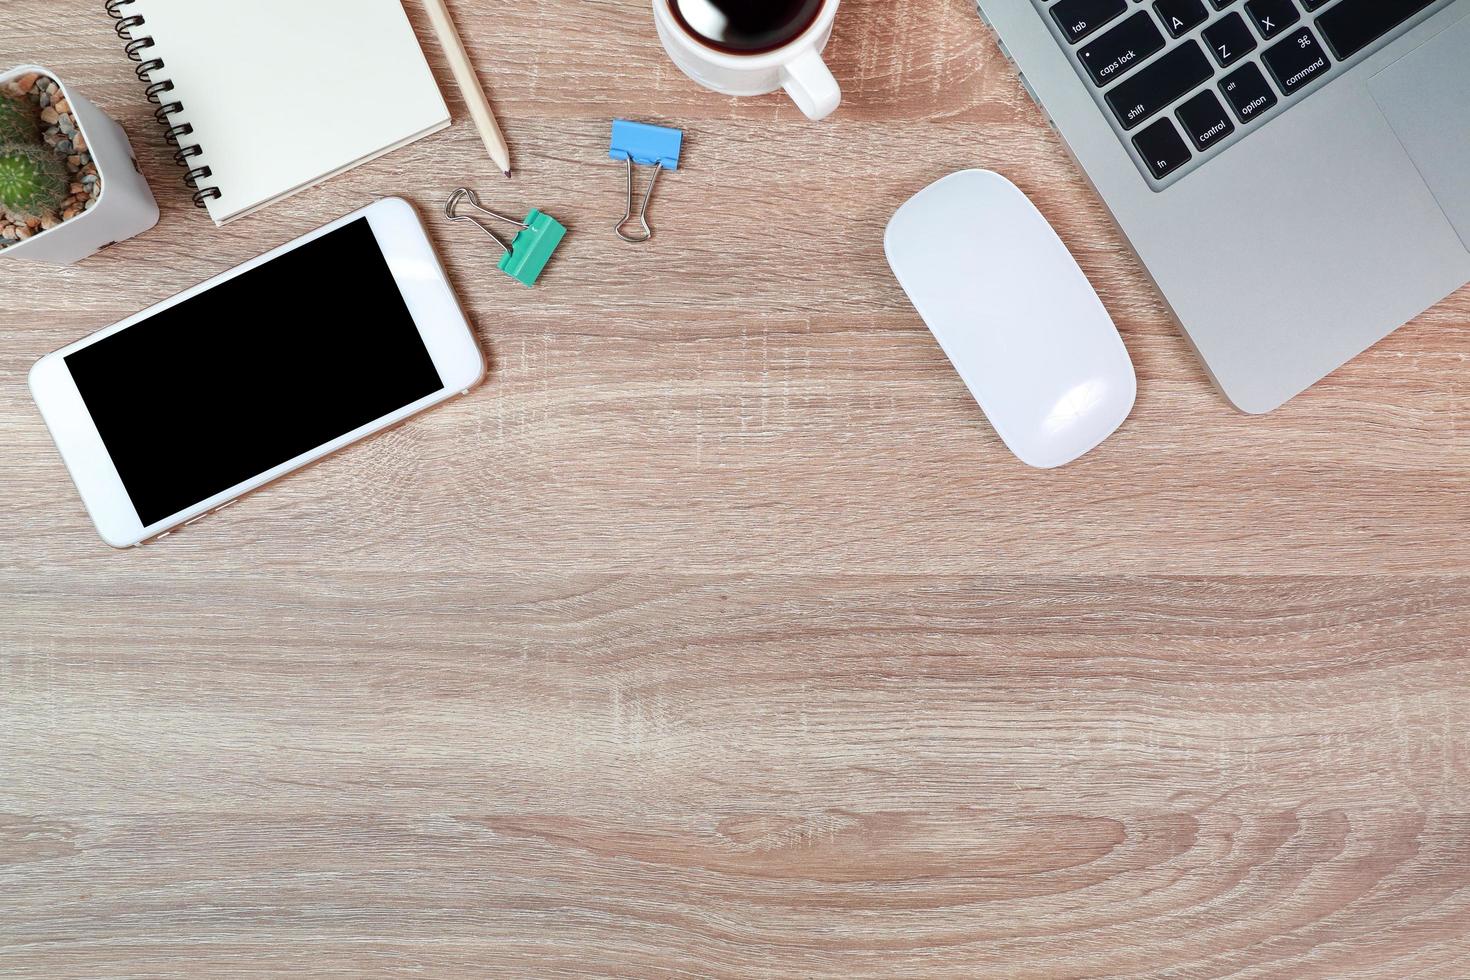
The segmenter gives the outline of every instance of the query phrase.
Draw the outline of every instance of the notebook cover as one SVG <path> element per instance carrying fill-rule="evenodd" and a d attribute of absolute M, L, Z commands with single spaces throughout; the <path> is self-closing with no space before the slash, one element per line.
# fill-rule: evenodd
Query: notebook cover
<path fill-rule="evenodd" d="M 203 154 L 187 161 L 189 167 L 208 166 L 212 173 L 199 181 L 200 187 L 217 187 L 221 196 L 205 201 L 211 217 L 220 225 L 450 125 L 450 115 L 400 0 L 253 0 L 249 3 L 205 3 L 198 0 L 137 0 L 130 10 L 145 19 L 133 33 L 151 35 L 156 45 L 146 53 L 164 62 L 152 80 L 170 79 L 176 87 L 165 97 L 183 104 L 170 122 L 194 127 L 183 143 L 198 144 Z"/>

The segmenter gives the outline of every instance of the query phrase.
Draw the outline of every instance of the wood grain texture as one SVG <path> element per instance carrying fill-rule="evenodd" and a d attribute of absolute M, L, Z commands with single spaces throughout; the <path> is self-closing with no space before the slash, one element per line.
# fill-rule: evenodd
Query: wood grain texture
<path fill-rule="evenodd" d="M 1470 292 L 1461 292 L 1268 418 L 1240 416 L 1211 388 L 1140 269 L 964 0 L 847 0 L 830 51 L 848 100 L 834 121 L 810 126 L 780 97 L 734 102 L 693 87 L 662 56 L 643 0 L 457 0 L 454 12 L 513 146 L 518 177 L 505 183 L 485 157 L 419 8 L 407 3 L 458 121 L 449 130 L 220 231 L 189 205 L 99 3 L 11 0 L 0 63 L 47 63 L 127 126 L 165 213 L 158 229 L 70 269 L 0 265 L 0 973 L 21 977 L 415 973 L 447 976 L 1458 977 L 1470 976 Z M 34 358 L 387 193 L 408 196 L 425 214 L 494 366 L 485 387 L 152 546 L 114 553 L 97 540 L 24 388 Z M 879 241 L 891 209 L 935 176 L 976 164 L 1003 170 L 1037 201 L 1098 286 L 1140 369 L 1139 405 L 1121 433 L 1060 472 L 1027 471 L 1005 452 L 888 274 Z M 573 233 L 534 293 L 498 275 L 482 236 L 433 217 L 460 182 L 503 209 L 547 208 Z M 660 181 L 652 245 L 633 249 L 612 237 L 623 184 L 604 147 L 614 115 L 685 126 L 687 166 Z"/>

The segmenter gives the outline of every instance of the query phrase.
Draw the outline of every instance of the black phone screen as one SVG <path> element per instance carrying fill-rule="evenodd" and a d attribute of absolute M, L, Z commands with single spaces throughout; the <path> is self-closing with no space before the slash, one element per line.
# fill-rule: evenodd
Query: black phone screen
<path fill-rule="evenodd" d="M 143 525 L 151 525 L 444 388 L 443 384 L 365 216 L 65 357 L 65 361 Z"/>

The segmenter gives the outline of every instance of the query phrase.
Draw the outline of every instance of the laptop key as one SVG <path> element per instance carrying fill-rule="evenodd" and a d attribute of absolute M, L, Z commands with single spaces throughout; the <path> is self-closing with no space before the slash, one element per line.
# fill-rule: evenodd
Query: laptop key
<path fill-rule="evenodd" d="M 1189 161 L 1191 154 L 1185 142 L 1169 119 L 1164 117 L 1133 136 L 1134 144 L 1155 179 L 1161 179 Z"/>
<path fill-rule="evenodd" d="M 1255 64 L 1247 63 L 1224 78 L 1220 84 L 1220 89 L 1242 123 L 1248 123 L 1275 105 L 1278 100 L 1265 77 Z"/>
<path fill-rule="evenodd" d="M 1222 68 L 1228 67 L 1257 46 L 1255 39 L 1245 22 L 1239 13 L 1231 13 L 1204 29 L 1202 36 L 1212 55 Z"/>
<path fill-rule="evenodd" d="M 1236 1 L 1234 0 L 1211 0 L 1213 7 L 1217 10 L 1222 10 L 1228 7 Z"/>
<path fill-rule="evenodd" d="M 1433 4 L 1435 0 L 1344 0 L 1320 16 L 1316 23 L 1338 60 L 1345 60 L 1371 45 L 1381 37 Z"/>
<path fill-rule="evenodd" d="M 1176 114 L 1184 128 L 1193 140 L 1197 149 L 1203 152 L 1235 131 L 1235 127 L 1228 114 L 1212 91 L 1206 89 L 1185 102 L 1177 109 Z"/>
<path fill-rule="evenodd" d="M 1121 15 L 1128 9 L 1128 0 L 1060 0 L 1050 11 L 1068 41 L 1076 43 L 1108 22 Z"/>
<path fill-rule="evenodd" d="M 1208 16 L 1202 0 L 1156 0 L 1153 6 L 1160 19 L 1171 36 L 1178 38 L 1203 22 Z"/>
<path fill-rule="evenodd" d="M 1293 0 L 1247 0 L 1245 8 L 1265 41 L 1272 41 L 1287 28 L 1300 20 L 1300 14 Z"/>
<path fill-rule="evenodd" d="M 1141 10 L 1078 50 L 1079 58 L 1097 86 L 1103 86 L 1126 74 L 1164 46 L 1165 40 L 1147 11 Z"/>
<path fill-rule="evenodd" d="M 1211 77 L 1213 69 L 1197 43 L 1191 40 L 1171 50 L 1105 93 L 1105 100 L 1125 130 L 1130 130 L 1179 99 Z"/>
<path fill-rule="evenodd" d="M 1326 5 L 1331 0 L 1302 0 L 1303 4 L 1308 12 L 1314 11 Z"/>
<path fill-rule="evenodd" d="M 1330 63 L 1317 40 L 1308 27 L 1302 27 L 1283 40 L 1265 50 L 1261 59 L 1271 72 L 1282 91 L 1287 95 L 1291 95 L 1330 70 Z"/>

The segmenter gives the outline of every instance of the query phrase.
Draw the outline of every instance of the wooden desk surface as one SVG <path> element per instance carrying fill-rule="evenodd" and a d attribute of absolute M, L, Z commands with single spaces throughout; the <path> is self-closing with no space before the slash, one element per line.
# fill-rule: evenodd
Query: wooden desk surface
<path fill-rule="evenodd" d="M 493 173 L 416 4 L 408 3 L 458 122 L 452 129 L 220 231 L 189 206 L 100 3 L 12 0 L 0 62 L 43 61 L 127 124 L 165 213 L 157 229 L 68 270 L 0 264 L 0 972 L 34 976 L 411 971 L 442 975 L 1463 976 L 1470 972 L 1470 291 L 1463 291 L 1269 418 L 1238 415 L 1211 387 L 1107 218 L 964 0 L 848 0 L 831 51 L 848 100 L 833 122 L 810 125 L 781 97 L 736 102 L 696 89 L 663 58 L 643 0 L 457 0 L 456 12 L 515 148 L 516 180 Z M 25 371 L 42 354 L 387 193 L 421 206 L 494 365 L 488 384 L 460 400 L 287 480 L 159 544 L 116 553 L 98 541 L 25 390 Z M 889 274 L 879 240 L 895 206 L 937 175 L 978 164 L 1008 172 L 1058 226 L 1117 320 L 1141 374 L 1136 412 L 1100 451 L 1057 472 L 1028 471 L 1006 453 Z M 460 182 L 508 210 L 544 206 L 573 229 L 563 253 L 534 293 L 498 275 L 487 241 L 434 215 Z M 615 115 L 685 126 L 687 167 L 659 184 L 653 245 L 629 248 L 612 237 L 623 175 L 604 155 Z"/>

